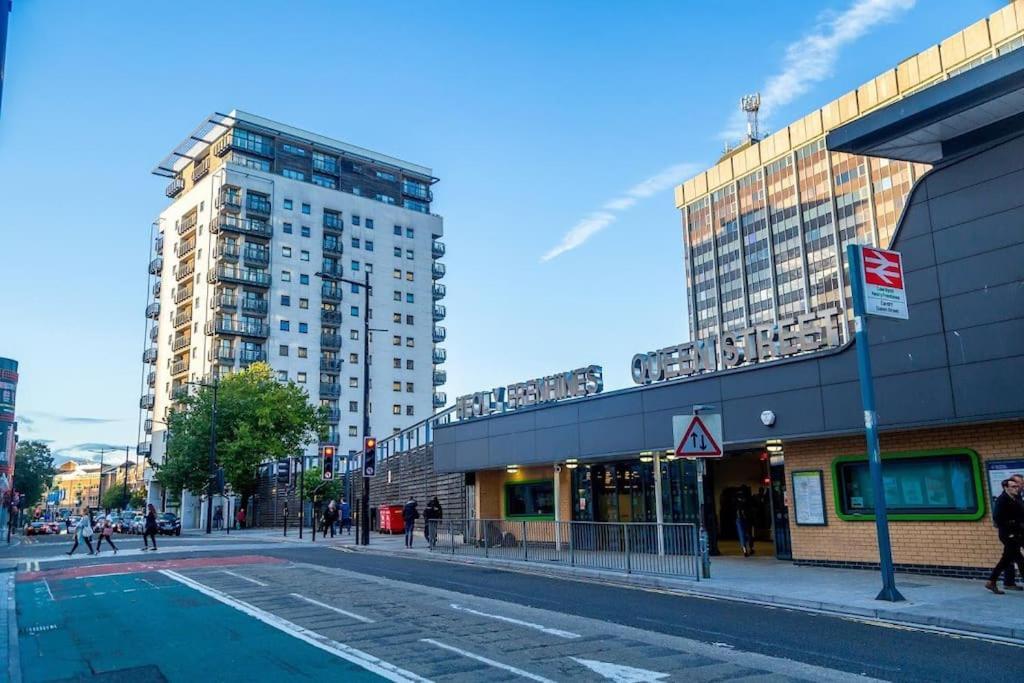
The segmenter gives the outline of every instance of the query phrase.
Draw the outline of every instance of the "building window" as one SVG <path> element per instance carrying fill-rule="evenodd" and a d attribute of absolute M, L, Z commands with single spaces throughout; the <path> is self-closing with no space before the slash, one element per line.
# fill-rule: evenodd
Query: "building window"
<path fill-rule="evenodd" d="M 337 181 L 330 177 L 315 173 L 312 173 L 312 182 L 316 185 L 330 189 L 337 189 Z"/>
<path fill-rule="evenodd" d="M 414 383 L 412 382 L 406 382 L 406 392 L 409 393 L 414 393 Z"/>
<path fill-rule="evenodd" d="M 393 255 L 400 258 L 402 255 L 402 249 L 399 247 L 394 247 L 393 250 Z"/>
<path fill-rule="evenodd" d="M 373 241 L 369 240 L 365 240 L 365 249 L 368 251 L 374 251 L 374 245 Z"/>
<path fill-rule="evenodd" d="M 399 225 L 394 225 L 393 228 L 393 234 L 400 237 L 402 234 L 402 227 Z"/>
<path fill-rule="evenodd" d="M 402 273 L 401 269 L 394 269 L 393 272 L 393 278 L 397 279 L 401 279 L 402 275 Z"/>
<path fill-rule="evenodd" d="M 301 236 L 303 237 L 307 237 L 307 238 L 311 236 L 311 228 L 308 226 L 301 226 Z"/>
<path fill-rule="evenodd" d="M 292 224 L 290 223 L 283 223 L 283 224 L 282 228 L 284 233 L 288 234 L 292 234 L 293 230 Z"/>
<path fill-rule="evenodd" d="M 543 480 L 509 483 L 505 483 L 505 518 L 516 518 L 539 517 L 550 519 L 554 519 L 554 485 L 551 479 Z"/>
<path fill-rule="evenodd" d="M 360 239 L 356 237 L 352 237 L 351 240 L 351 244 L 352 248 L 360 248 Z"/>
<path fill-rule="evenodd" d="M 405 233 L 406 231 L 406 237 L 409 238 L 413 238 L 414 236 L 414 229 L 411 227 L 407 227 Z"/>
<path fill-rule="evenodd" d="M 304 285 L 308 285 L 309 283 L 309 275 L 307 274 L 300 274 L 300 284 Z"/>
<path fill-rule="evenodd" d="M 350 330 L 350 339 L 353 340 L 358 341 L 359 337 L 359 331 L 357 330 Z"/>
<path fill-rule="evenodd" d="M 411 325 L 415 324 L 414 323 L 414 316 L 411 314 L 407 314 L 406 317 L 406 324 Z"/>
<path fill-rule="evenodd" d="M 303 203 L 301 209 L 302 213 L 306 215 L 310 215 L 311 213 L 311 208 L 310 204 L 306 203 Z"/>
<path fill-rule="evenodd" d="M 400 404 L 393 404 L 392 409 L 392 413 L 395 415 L 401 415 L 401 413 L 402 409 Z"/>
<path fill-rule="evenodd" d="M 396 301 L 401 301 L 402 295 L 401 291 L 395 290 L 393 293 L 393 300 Z"/>
<path fill-rule="evenodd" d="M 360 290 L 360 285 L 350 283 L 350 291 L 353 293 L 358 293 L 362 290 Z"/>
<path fill-rule="evenodd" d="M 891 520 L 917 521 L 921 520 L 972 521 L 980 519 L 984 514 L 982 480 L 977 452 L 968 449 L 883 453 L 885 498 Z M 834 485 L 836 489 L 837 517 L 847 521 L 874 520 L 874 497 L 866 455 L 837 457 L 832 464 Z"/>
<path fill-rule="evenodd" d="M 299 346 L 297 350 L 297 356 L 300 358 L 308 358 L 308 348 Z"/>
<path fill-rule="evenodd" d="M 291 272 L 289 271 L 282 271 L 281 274 L 281 278 L 282 282 L 291 282 Z"/>
<path fill-rule="evenodd" d="M 359 315 L 359 307 L 357 306 L 351 306 L 350 309 L 350 315 L 353 317 L 358 317 Z"/>
<path fill-rule="evenodd" d="M 287 246 L 282 246 L 282 256 L 286 258 L 290 258 L 292 256 L 292 252 L 291 247 Z"/>
<path fill-rule="evenodd" d="M 406 293 L 406 302 L 409 303 L 414 303 L 414 294 L 412 293 Z"/>
<path fill-rule="evenodd" d="M 406 198 L 404 201 L 405 208 L 422 213 L 428 213 L 428 205 L 424 202 L 417 200 Z"/>
<path fill-rule="evenodd" d="M 280 304 L 283 306 L 290 306 L 290 296 L 288 295 L 281 295 L 280 298 Z"/>
<path fill-rule="evenodd" d="M 356 401 L 349 401 L 349 412 L 358 412 L 358 402 Z"/>
<path fill-rule="evenodd" d="M 406 369 L 409 370 L 413 370 L 414 368 L 414 361 L 411 359 L 407 359 L 406 364 Z"/>
<path fill-rule="evenodd" d="M 406 415 L 409 416 L 413 416 L 414 414 L 414 406 L 410 405 L 406 405 Z"/>
<path fill-rule="evenodd" d="M 392 173 L 380 170 L 376 170 L 375 173 L 376 177 L 383 180 L 394 182 L 397 180 L 396 176 Z"/>
<path fill-rule="evenodd" d="M 400 381 L 394 381 L 393 384 L 393 391 L 396 392 L 401 392 L 401 390 L 402 386 Z"/>
<path fill-rule="evenodd" d="M 393 359 L 393 367 L 396 369 L 401 369 L 401 359 L 397 357 Z"/>
<path fill-rule="evenodd" d="M 367 218 L 365 221 L 365 227 L 368 229 L 374 229 L 374 220 L 371 218 Z"/>
<path fill-rule="evenodd" d="M 293 169 L 287 168 L 283 168 L 281 172 L 284 177 L 291 179 L 303 181 L 305 180 L 305 173 L 301 171 Z"/>
<path fill-rule="evenodd" d="M 298 372 L 297 375 L 297 382 L 300 383 L 306 383 L 307 381 L 307 373 L 305 372 Z"/>
<path fill-rule="evenodd" d="M 414 273 L 411 271 L 407 271 L 405 275 L 405 279 L 408 281 L 414 281 Z"/>
<path fill-rule="evenodd" d="M 303 322 L 299 322 L 299 332 L 302 333 L 308 333 L 308 323 Z"/>
<path fill-rule="evenodd" d="M 352 262 L 351 260 L 351 270 L 356 271 L 360 270 L 360 265 L 359 261 L 357 261 L 353 260 Z"/>
<path fill-rule="evenodd" d="M 283 370 L 279 370 L 277 373 L 277 377 L 278 381 L 283 382 L 288 382 L 288 375 L 287 371 Z"/>
<path fill-rule="evenodd" d="M 283 331 L 289 331 L 290 329 L 290 321 L 286 320 L 281 320 L 280 323 L 280 330 Z"/>
<path fill-rule="evenodd" d="M 414 260 L 414 251 L 412 250 L 406 250 L 406 258 L 409 260 Z"/>
<path fill-rule="evenodd" d="M 309 307 L 309 299 L 307 298 L 300 298 L 299 303 L 299 308 L 302 309 L 308 309 Z"/>
<path fill-rule="evenodd" d="M 350 437 L 354 437 L 358 436 L 357 426 L 353 425 L 349 425 L 348 428 L 348 434 Z"/>
<path fill-rule="evenodd" d="M 358 353 L 350 353 L 349 358 L 349 362 L 354 364 L 359 362 L 359 360 Z"/>
<path fill-rule="evenodd" d="M 293 203 L 291 199 L 284 199 L 283 202 L 283 208 L 286 210 L 292 210 L 293 208 Z"/>
<path fill-rule="evenodd" d="M 310 252 L 306 250 L 302 250 L 300 253 L 300 260 L 302 261 L 306 261 L 306 262 L 310 261 Z"/>
<path fill-rule="evenodd" d="M 289 354 L 289 347 L 286 345 L 280 345 L 279 348 L 279 355 L 282 356 L 288 356 Z"/>
<path fill-rule="evenodd" d="M 356 226 L 360 226 L 361 222 L 361 219 L 359 215 L 354 215 L 351 217 L 351 221 L 352 225 Z"/>
<path fill-rule="evenodd" d="M 396 323 L 401 323 L 401 319 L 402 319 L 401 313 L 393 313 L 393 322 Z"/>
<path fill-rule="evenodd" d="M 406 346 L 409 347 L 414 347 L 414 338 L 410 337 L 406 337 Z"/>
<path fill-rule="evenodd" d="M 393 336 L 393 345 L 398 346 L 402 345 L 401 344 L 401 336 L 397 335 Z"/>
<path fill-rule="evenodd" d="M 358 388 L 359 384 L 358 383 L 358 378 L 356 377 L 350 377 L 349 380 L 349 386 L 352 388 Z"/>
<path fill-rule="evenodd" d="M 306 156 L 306 150 L 302 148 L 286 143 L 282 145 L 282 150 L 287 153 L 298 156 Z"/>

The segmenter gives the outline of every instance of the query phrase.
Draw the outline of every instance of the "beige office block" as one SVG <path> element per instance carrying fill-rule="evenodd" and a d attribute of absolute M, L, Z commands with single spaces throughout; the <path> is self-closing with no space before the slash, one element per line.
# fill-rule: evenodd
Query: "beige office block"
<path fill-rule="evenodd" d="M 942 65 L 940 55 L 939 46 L 935 45 L 917 55 L 919 74 L 922 82 L 941 74 L 942 70 Z"/>
<path fill-rule="evenodd" d="M 738 154 L 733 159 L 733 171 L 735 176 L 739 177 L 759 167 L 761 162 L 760 147 L 760 143 L 755 143 Z"/>
<path fill-rule="evenodd" d="M 842 121 L 840 110 L 839 100 L 835 100 L 821 108 L 822 120 L 822 124 L 825 131 L 828 131 L 839 126 Z"/>
<path fill-rule="evenodd" d="M 856 92 L 859 106 L 865 111 L 872 109 L 878 104 L 877 87 L 876 81 L 872 80 L 859 87 Z"/>
<path fill-rule="evenodd" d="M 686 205 L 685 192 L 684 185 L 679 185 L 674 188 L 675 205 L 677 209 L 681 209 Z"/>
<path fill-rule="evenodd" d="M 918 67 L 916 55 L 901 62 L 897 67 L 897 81 L 899 90 L 901 94 L 911 90 L 919 84 L 921 80 Z"/>
<path fill-rule="evenodd" d="M 991 39 L 994 44 L 1000 43 L 1006 40 L 1019 30 L 1018 25 L 1017 10 L 1016 5 L 1019 3 L 1015 3 L 1006 6 L 989 16 L 989 28 Z"/>
<path fill-rule="evenodd" d="M 947 71 L 965 61 L 966 56 L 963 31 L 944 40 L 940 45 L 940 55 L 943 69 Z"/>
<path fill-rule="evenodd" d="M 778 157 L 790 151 L 790 127 L 787 127 L 762 140 L 760 144 L 761 163 L 765 164 L 769 163 Z"/>
<path fill-rule="evenodd" d="M 692 201 L 708 192 L 708 180 L 706 172 L 702 172 L 702 173 L 693 178 L 694 188 L 694 194 L 691 195 L 687 192 L 688 201 Z"/>
<path fill-rule="evenodd" d="M 879 76 L 875 79 L 877 95 L 879 103 L 884 103 L 898 95 L 899 93 L 896 70 L 890 69 Z"/>

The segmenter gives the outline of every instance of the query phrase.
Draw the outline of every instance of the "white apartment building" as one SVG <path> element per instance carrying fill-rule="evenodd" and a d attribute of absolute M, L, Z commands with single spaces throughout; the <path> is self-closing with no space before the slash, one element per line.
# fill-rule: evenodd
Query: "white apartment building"
<path fill-rule="evenodd" d="M 140 408 L 146 412 L 139 453 L 161 463 L 166 449 L 166 419 L 178 392 L 190 390 L 187 382 L 209 382 L 257 361 L 268 361 L 282 381 L 291 380 L 306 388 L 312 402 L 329 407 L 331 434 L 325 442 L 308 445 L 306 458 L 317 457 L 319 445 L 333 443 L 342 455 L 362 450 L 363 411 L 364 293 L 361 287 L 331 279 L 370 280 L 370 327 L 379 330 L 370 334 L 370 421 L 372 435 L 383 437 L 424 418 L 445 403 L 444 351 L 444 307 L 442 218 L 429 212 L 434 178 L 430 169 L 240 111 L 211 115 L 152 172 L 171 178 L 165 194 L 173 200 L 154 223 L 153 251 L 149 265 L 148 345 L 142 357 L 148 369 Z M 158 504 L 163 494 L 149 472 L 150 500 Z M 188 525 L 188 501 L 181 506 Z"/>

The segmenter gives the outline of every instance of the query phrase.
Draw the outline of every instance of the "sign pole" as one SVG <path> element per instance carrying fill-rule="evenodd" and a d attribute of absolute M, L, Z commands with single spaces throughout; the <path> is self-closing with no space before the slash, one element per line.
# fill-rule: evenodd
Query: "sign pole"
<path fill-rule="evenodd" d="M 661 460 L 662 454 L 660 450 L 655 452 L 653 462 L 654 475 L 655 501 L 657 532 L 657 543 L 658 555 L 662 557 L 665 553 L 664 542 L 664 516 L 662 492 Z"/>
<path fill-rule="evenodd" d="M 875 512 L 876 529 L 882 577 L 882 589 L 876 599 L 894 602 L 904 601 L 904 597 L 897 590 L 895 582 L 880 454 L 872 370 L 869 347 L 868 321 L 865 309 L 862 259 L 860 245 L 851 244 L 846 247 L 853 298 L 856 348 L 871 480 Z"/>

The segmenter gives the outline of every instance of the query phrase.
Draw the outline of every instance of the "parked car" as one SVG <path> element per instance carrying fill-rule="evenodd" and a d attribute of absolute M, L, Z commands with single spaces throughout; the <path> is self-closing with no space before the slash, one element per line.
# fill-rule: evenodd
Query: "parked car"
<path fill-rule="evenodd" d="M 48 535 L 52 533 L 51 528 L 46 522 L 39 521 L 35 521 L 27 524 L 25 528 L 25 536 L 36 535 Z"/>
<path fill-rule="evenodd" d="M 129 528 L 129 533 L 134 534 L 141 534 L 144 532 L 145 522 L 145 517 L 141 514 L 136 514 L 131 520 Z"/>
<path fill-rule="evenodd" d="M 134 518 L 133 513 L 122 513 L 113 522 L 115 532 L 120 533 L 131 533 L 130 529 L 131 523 Z"/>
<path fill-rule="evenodd" d="M 158 516 L 157 521 L 158 533 L 162 535 L 173 535 L 180 536 L 181 532 L 181 521 L 174 513 L 166 512 Z"/>
<path fill-rule="evenodd" d="M 51 534 L 59 535 L 64 526 L 63 521 L 52 521 L 46 522 Z"/>

